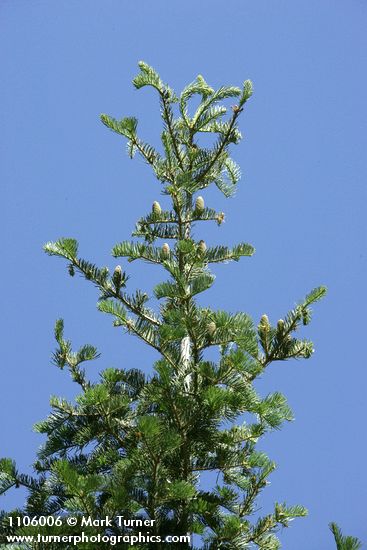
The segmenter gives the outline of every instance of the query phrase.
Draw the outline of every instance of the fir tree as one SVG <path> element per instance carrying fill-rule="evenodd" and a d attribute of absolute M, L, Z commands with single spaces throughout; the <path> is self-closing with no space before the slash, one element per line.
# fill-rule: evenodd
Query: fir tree
<path fill-rule="evenodd" d="M 311 305 L 323 297 L 326 291 L 324 287 L 315 288 L 283 318 L 273 325 L 265 313 L 256 324 L 245 312 L 230 313 L 199 305 L 197 295 L 209 289 L 215 281 L 209 266 L 252 256 L 254 248 L 245 242 L 229 246 L 208 246 L 200 237 L 200 223 L 207 222 L 223 223 L 224 214 L 205 204 L 205 189 L 214 183 L 226 198 L 234 195 L 241 171 L 228 150 L 241 141 L 238 120 L 252 94 L 252 83 L 246 79 L 242 87 L 223 86 L 215 90 L 200 75 L 177 96 L 151 67 L 141 61 L 139 75 L 132 81 L 136 88 L 151 86 L 158 94 L 163 124 L 161 136 L 162 153 L 143 141 L 137 134 L 137 118 L 129 117 L 118 120 L 107 115 L 101 115 L 102 122 L 112 131 L 126 139 L 129 156 L 139 154 L 152 169 L 171 208 L 166 210 L 155 200 L 149 212 L 138 221 L 133 235 L 137 239 L 116 244 L 111 252 L 121 262 L 111 272 L 79 257 L 77 240 L 66 238 L 45 244 L 45 253 L 66 259 L 69 275 L 80 274 L 99 288 L 98 310 L 112 316 L 114 326 L 136 337 L 160 354 L 151 374 L 147 375 L 138 369 L 106 369 L 97 383 L 92 383 L 86 374 L 85 363 L 99 356 L 94 346 L 86 345 L 75 351 L 64 335 L 63 320 L 58 320 L 55 327 L 57 347 L 52 360 L 59 369 L 67 369 L 81 391 L 75 402 L 55 397 L 51 399 L 52 412 L 47 419 L 37 424 L 35 429 L 47 437 L 35 463 L 35 478 L 19 474 L 14 463 L 7 459 L 1 461 L 0 492 L 22 485 L 30 490 L 24 509 L 12 512 L 11 516 L 70 515 L 151 520 L 150 536 L 197 534 L 198 547 L 209 549 L 253 549 L 274 550 L 281 547 L 276 532 L 307 512 L 303 506 L 275 503 L 274 509 L 262 517 L 258 515 L 257 500 L 275 466 L 274 462 L 256 448 L 258 440 L 293 417 L 284 395 L 276 392 L 261 398 L 253 384 L 273 362 L 310 357 L 313 351 L 312 342 L 296 336 L 297 330 L 311 321 Z M 128 293 L 128 262 L 140 260 L 164 270 L 167 279 L 154 287 L 154 296 L 160 303 L 159 309 L 150 307 L 146 292 Z M 101 533 L 94 527 L 59 527 L 55 525 L 43 528 L 42 533 Z M 114 536 L 134 535 L 143 528 L 114 523 L 101 531 Z M 2 534 L 39 532 L 40 528 L 12 526 L 4 513 Z M 189 542 L 171 543 L 136 543 L 135 548 L 191 548 Z M 201 472 L 216 472 L 216 483 L 205 489 L 200 486 Z M 199 139 L 202 133 L 214 135 L 213 147 L 201 147 Z M 194 114 L 190 116 L 189 103 L 194 95 L 201 101 Z M 217 360 L 208 360 L 208 348 L 217 349 Z M 21 548 L 53 548 L 49 544 L 25 545 Z M 236 102 L 228 113 L 223 101 Z M 109 547 L 130 548 L 121 538 L 121 543 Z M 96 544 L 82 543 L 79 548 L 96 548 Z M 253 422 L 243 422 L 245 412 L 253 417 Z"/>

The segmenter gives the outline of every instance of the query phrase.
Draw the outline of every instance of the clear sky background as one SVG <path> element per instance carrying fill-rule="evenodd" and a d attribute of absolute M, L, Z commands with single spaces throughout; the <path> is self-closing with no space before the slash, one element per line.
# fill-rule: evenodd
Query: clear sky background
<path fill-rule="evenodd" d="M 1 114 L 1 334 L 0 456 L 14 456 L 21 470 L 29 471 L 42 437 L 32 432 L 33 423 L 47 416 L 51 394 L 72 398 L 77 390 L 66 374 L 50 364 L 55 319 L 64 317 L 66 334 L 77 346 L 88 342 L 97 345 L 103 356 L 89 367 L 92 379 L 105 367 L 140 367 L 150 373 L 154 355 L 136 340 L 112 328 L 110 318 L 96 311 L 97 291 L 83 279 L 68 277 L 65 264 L 42 253 L 42 243 L 65 235 L 79 239 L 81 255 L 101 265 L 116 266 L 109 253 L 114 244 L 129 237 L 137 217 L 149 211 L 152 201 L 159 198 L 159 184 L 141 160 L 128 160 L 123 140 L 110 132 L 98 121 L 101 111 L 117 117 L 137 115 L 142 136 L 156 144 L 160 131 L 157 99 L 152 90 L 135 91 L 131 84 L 140 58 L 154 66 L 177 91 L 201 72 L 211 85 L 240 84 L 248 77 L 254 81 L 255 92 L 240 123 L 245 139 L 232 153 L 244 171 L 236 198 L 227 200 L 217 193 L 206 194 L 208 205 L 226 211 L 228 221 L 220 228 L 212 227 L 203 233 L 209 243 L 248 241 L 256 247 L 256 256 L 216 269 L 217 282 L 204 299 L 214 307 L 249 312 L 257 321 L 265 311 L 274 322 L 315 286 L 326 284 L 330 290 L 326 299 L 315 306 L 314 320 L 304 333 L 315 341 L 316 352 L 311 360 L 273 365 L 257 386 L 262 394 L 278 390 L 286 395 L 297 419 L 261 442 L 261 447 L 280 465 L 259 503 L 264 514 L 275 500 L 306 505 L 310 514 L 280 534 L 285 550 L 334 550 L 327 522 L 336 520 L 346 532 L 367 541 L 366 480 L 366 222 L 366 111 L 367 3 L 362 0 L 188 0 L 184 2 L 101 0 L 0 0 Z M 146 264 L 130 265 L 131 288 L 149 289 L 164 275 Z M 0 500 L 0 508 L 21 505 L 25 495 L 19 490 Z"/>

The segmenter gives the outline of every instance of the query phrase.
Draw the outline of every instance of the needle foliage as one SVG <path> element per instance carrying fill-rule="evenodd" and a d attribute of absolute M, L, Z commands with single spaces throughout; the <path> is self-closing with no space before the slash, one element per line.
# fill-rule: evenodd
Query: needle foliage
<path fill-rule="evenodd" d="M 241 87 L 224 86 L 214 90 L 200 75 L 177 96 L 152 67 L 141 61 L 139 73 L 133 81 L 135 88 L 152 87 L 159 98 L 162 125 L 160 150 L 143 141 L 138 133 L 138 120 L 133 117 L 117 119 L 103 113 L 102 124 L 126 141 L 129 156 L 140 155 L 152 170 L 168 209 L 163 209 L 158 201 L 137 221 L 132 240 L 120 242 L 113 247 L 111 255 L 122 260 L 115 268 L 99 267 L 80 257 L 76 239 L 64 238 L 45 244 L 45 253 L 65 259 L 69 275 L 81 274 L 99 290 L 98 310 L 112 317 L 114 327 L 136 337 L 157 352 L 158 358 L 149 374 L 140 371 L 138 357 L 134 369 L 104 369 L 97 383 L 90 380 L 85 366 L 100 355 L 91 344 L 76 350 L 64 335 L 64 321 L 58 320 L 54 329 L 57 347 L 52 359 L 57 368 L 68 371 L 81 391 L 74 402 L 53 396 L 50 415 L 35 428 L 46 437 L 34 465 L 35 477 L 20 474 L 11 460 L 5 459 L 0 464 L 0 492 L 22 485 L 29 489 L 25 507 L 9 515 L 28 516 L 53 515 L 101 518 L 151 519 L 150 536 L 191 535 L 192 542 L 154 543 L 151 548 L 253 549 L 274 550 L 280 548 L 278 529 L 288 526 L 293 519 L 307 515 L 304 507 L 277 502 L 267 514 L 260 515 L 258 499 L 276 465 L 258 447 L 258 441 L 293 418 L 284 396 L 277 392 L 261 397 L 253 385 L 275 361 L 309 358 L 314 350 L 311 342 L 298 336 L 299 328 L 311 322 L 311 306 L 325 295 L 325 287 L 316 288 L 274 325 L 265 314 L 255 323 L 247 313 L 222 311 L 198 302 L 198 297 L 215 283 L 211 265 L 251 257 L 255 249 L 246 242 L 210 247 L 200 238 L 201 223 L 222 224 L 225 213 L 205 204 L 205 190 L 214 184 L 226 198 L 234 195 L 240 176 L 240 168 L 231 157 L 230 149 L 242 140 L 238 122 L 252 94 L 252 83 L 247 79 Z M 133 260 L 159 268 L 165 277 L 155 288 L 153 302 L 145 291 L 129 292 L 127 269 Z M 133 535 L 143 528 L 113 524 L 97 531 L 113 536 Z M 43 533 L 95 533 L 95 527 L 43 527 Z M 33 526 L 19 528 L 9 525 L 8 514 L 3 514 L 3 534 L 40 532 Z M 28 543 L 18 548 L 52 548 L 52 544 Z M 201 146 L 201 135 L 211 134 L 212 146 Z M 213 472 L 213 483 L 201 483 L 203 473 Z M 96 544 L 80 543 L 78 548 L 96 548 Z M 129 548 L 129 543 L 121 541 L 112 547 Z M 137 543 L 135 548 L 150 548 L 150 543 Z M 197 109 L 193 112 L 190 102 L 194 96 Z M 72 548 L 67 543 L 56 548 Z"/>

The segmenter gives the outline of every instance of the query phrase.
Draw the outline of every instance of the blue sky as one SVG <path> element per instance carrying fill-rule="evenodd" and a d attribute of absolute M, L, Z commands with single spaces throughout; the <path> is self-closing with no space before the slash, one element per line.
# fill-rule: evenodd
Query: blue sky
<path fill-rule="evenodd" d="M 159 185 L 141 160 L 128 160 L 123 142 L 98 122 L 101 111 L 117 117 L 137 115 L 143 137 L 156 143 L 160 129 L 156 96 L 147 90 L 138 92 L 130 85 L 140 58 L 154 66 L 177 91 L 201 73 L 213 86 L 242 83 L 245 78 L 253 79 L 255 92 L 240 123 L 245 139 L 232 153 L 244 171 L 236 199 L 226 200 L 215 192 L 206 194 L 209 205 L 225 211 L 228 219 L 223 227 L 202 231 L 209 243 L 251 242 L 256 248 L 255 257 L 216 269 L 217 283 L 207 294 L 208 304 L 231 311 L 244 310 L 258 320 L 265 311 L 274 322 L 315 286 L 326 284 L 330 290 L 326 299 L 315 307 L 314 320 L 305 334 L 315 342 L 316 352 L 311 360 L 273 365 L 258 385 L 260 392 L 281 391 L 286 395 L 297 419 L 264 440 L 260 446 L 280 465 L 259 503 L 264 514 L 275 500 L 303 504 L 309 508 L 309 518 L 297 521 L 280 535 L 286 550 L 332 550 L 334 546 L 326 524 L 336 520 L 345 531 L 367 541 L 366 487 L 365 470 L 367 443 L 365 436 L 367 375 L 365 361 L 366 201 L 366 112 L 367 4 L 361 0 L 247 0 L 166 2 L 161 0 L 126 2 L 115 0 L 2 0 L 0 7 L 0 52 L 3 82 L 0 90 L 1 136 L 2 329 L 0 456 L 14 456 L 21 469 L 28 471 L 42 438 L 31 431 L 33 423 L 48 415 L 50 394 L 73 398 L 76 390 L 66 374 L 50 365 L 55 319 L 64 317 L 66 334 L 77 346 L 90 341 L 98 347 L 103 357 L 89 367 L 93 378 L 105 367 L 137 367 L 150 371 L 154 356 L 139 342 L 113 329 L 109 318 L 96 311 L 97 291 L 83 279 L 67 277 L 65 264 L 42 253 L 42 243 L 65 235 L 79 239 L 81 255 L 101 265 L 116 265 L 109 252 L 114 244 L 129 237 L 137 218 L 148 211 L 153 200 L 159 199 Z M 147 265 L 131 265 L 131 287 L 150 289 L 163 275 Z M 19 490 L 0 500 L 0 508 L 21 505 L 25 495 Z"/>

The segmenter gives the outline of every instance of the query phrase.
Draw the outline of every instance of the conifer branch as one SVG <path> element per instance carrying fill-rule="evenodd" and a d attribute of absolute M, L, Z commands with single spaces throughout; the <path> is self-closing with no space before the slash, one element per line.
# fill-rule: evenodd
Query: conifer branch
<path fill-rule="evenodd" d="M 237 119 L 242 109 L 234 111 L 229 124 L 228 129 L 224 135 L 220 139 L 214 155 L 211 161 L 207 167 L 199 174 L 196 180 L 196 183 L 203 181 L 205 177 L 209 174 L 211 170 L 219 159 L 226 146 L 229 144 L 230 137 L 235 125 Z"/>
<path fill-rule="evenodd" d="M 179 148 L 179 146 L 176 140 L 176 136 L 173 130 L 172 123 L 173 115 L 172 111 L 168 102 L 170 95 L 166 90 L 161 90 L 160 94 L 163 107 L 163 119 L 167 125 L 167 127 L 172 143 L 174 151 L 178 164 L 182 171 L 184 170 L 184 167 Z"/>

